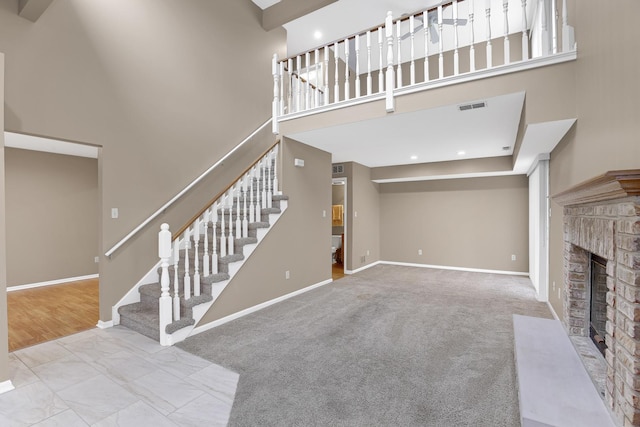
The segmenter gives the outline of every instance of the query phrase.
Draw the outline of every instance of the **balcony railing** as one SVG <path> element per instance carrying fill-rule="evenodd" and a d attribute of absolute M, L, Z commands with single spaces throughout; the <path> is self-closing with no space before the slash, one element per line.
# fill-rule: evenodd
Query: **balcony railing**
<path fill-rule="evenodd" d="M 383 24 L 283 60 L 274 55 L 272 69 L 274 79 L 273 130 L 278 133 L 278 121 L 330 109 L 385 98 L 387 112 L 395 109 L 395 97 L 411 88 L 421 90 L 441 84 L 489 76 L 533 66 L 545 65 L 550 62 L 540 60 L 576 50 L 572 28 L 568 24 L 566 0 L 561 0 L 562 21 L 558 21 L 558 0 L 455 0 L 430 9 L 421 11 L 395 19 L 388 13 Z"/>

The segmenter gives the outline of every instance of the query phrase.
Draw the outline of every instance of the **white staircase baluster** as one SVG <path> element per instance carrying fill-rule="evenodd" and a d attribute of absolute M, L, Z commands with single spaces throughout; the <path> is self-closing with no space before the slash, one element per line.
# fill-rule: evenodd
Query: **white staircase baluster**
<path fill-rule="evenodd" d="M 552 47 L 552 53 L 557 55 L 558 51 L 558 38 L 557 31 L 558 23 L 557 0 L 551 0 L 551 8 L 552 20 L 551 25 Z"/>
<path fill-rule="evenodd" d="M 395 111 L 394 93 L 393 93 L 395 86 L 393 46 L 393 23 L 392 12 L 388 11 L 385 22 L 385 35 L 387 42 L 387 59 L 386 82 L 386 98 L 385 105 L 387 113 Z"/>
<path fill-rule="evenodd" d="M 254 185 L 255 167 L 250 170 L 248 174 L 249 184 L 249 198 L 250 196 L 249 205 L 249 223 L 255 223 L 254 196 Z"/>
<path fill-rule="evenodd" d="M 322 98 L 323 100 L 323 105 L 329 105 L 329 72 L 328 68 L 329 60 L 329 49 L 327 45 L 325 45 L 324 48 L 324 93 Z"/>
<path fill-rule="evenodd" d="M 371 31 L 367 31 L 366 35 L 367 47 L 367 95 L 371 95 L 372 91 L 372 87 L 371 66 Z"/>
<path fill-rule="evenodd" d="M 238 182 L 237 187 L 237 192 L 236 190 L 237 195 L 236 212 L 236 217 L 235 226 L 236 224 L 235 234 L 238 238 L 242 237 L 242 231 L 241 210 L 240 206 L 241 198 L 241 184 L 242 183 Z"/>
<path fill-rule="evenodd" d="M 334 44 L 334 104 L 340 101 L 339 77 L 339 46 L 336 41 Z"/>
<path fill-rule="evenodd" d="M 162 223 L 158 239 L 158 254 L 161 261 L 161 276 L 160 280 L 161 290 L 161 295 L 159 301 L 159 328 L 161 341 L 161 345 L 170 345 L 166 338 L 165 327 L 171 323 L 172 319 L 172 310 L 171 297 L 169 292 L 170 286 L 170 279 L 168 270 L 171 253 L 171 234 L 168 223 Z"/>
<path fill-rule="evenodd" d="M 403 88 L 402 63 L 402 57 L 401 53 L 402 49 L 401 42 L 402 41 L 401 36 L 401 20 L 398 20 L 396 26 L 397 53 L 397 69 L 396 73 L 397 81 L 396 88 Z"/>
<path fill-rule="evenodd" d="M 321 70 L 319 66 L 319 49 L 315 49 L 314 56 L 315 64 L 314 62 L 315 76 L 315 82 L 313 92 L 314 92 L 313 105 L 314 108 L 320 106 L 319 102 L 320 88 L 319 81 L 320 83 L 320 72 Z"/>
<path fill-rule="evenodd" d="M 212 224 L 212 244 L 211 267 L 211 274 L 218 274 L 218 267 L 217 236 L 217 232 L 218 212 L 217 214 L 218 207 L 217 202 L 213 204 L 211 216 Z"/>
<path fill-rule="evenodd" d="M 355 39 L 355 55 L 356 59 L 355 82 L 355 97 L 359 99 L 361 92 L 360 69 L 360 36 L 356 34 Z"/>
<path fill-rule="evenodd" d="M 274 83 L 273 97 L 272 108 L 272 130 L 274 134 L 279 134 L 278 123 L 278 118 L 280 107 L 279 109 L 280 103 L 279 99 L 280 89 L 280 75 L 278 71 L 278 57 L 277 53 L 273 55 L 272 64 L 272 72 Z"/>
<path fill-rule="evenodd" d="M 285 79 L 284 66 L 284 61 L 280 61 L 278 67 L 279 65 L 280 87 L 280 95 L 279 112 L 279 116 L 281 116 L 285 114 L 285 95 L 284 91 L 285 83 L 284 77 Z"/>
<path fill-rule="evenodd" d="M 504 26 L 504 63 L 505 65 L 510 63 L 510 52 L 509 29 L 508 6 L 508 0 L 503 0 L 503 4 Z"/>
<path fill-rule="evenodd" d="M 529 59 L 529 44 L 527 14 L 527 0 L 521 0 L 522 10 L 522 28 L 523 26 L 522 35 L 522 60 L 525 61 Z"/>
<path fill-rule="evenodd" d="M 266 184 L 265 167 L 265 163 L 264 158 L 260 161 L 261 185 L 261 209 L 265 209 L 267 206 L 267 200 L 266 194 L 267 196 Z"/>
<path fill-rule="evenodd" d="M 242 237 L 248 237 L 248 223 L 247 214 L 248 210 L 247 201 L 247 184 L 248 174 L 246 174 L 242 180 L 243 207 L 242 233 Z"/>
<path fill-rule="evenodd" d="M 254 214 L 255 222 L 261 222 L 261 205 L 260 198 L 261 194 L 260 189 L 260 172 L 256 168 L 255 173 L 255 179 L 256 177 L 255 184 L 256 186 L 255 191 L 255 195 Z M 258 168 L 260 167 L 260 163 L 258 163 Z"/>
<path fill-rule="evenodd" d="M 475 16 L 474 9 L 474 0 L 469 0 L 469 14 L 468 18 L 469 22 L 470 40 L 470 47 L 469 51 L 470 59 L 470 71 L 473 72 L 476 70 L 475 63 L 475 50 L 474 43 L 475 45 L 474 24 L 474 20 Z"/>
<path fill-rule="evenodd" d="M 443 45 L 443 9 L 441 4 L 437 9 L 438 34 L 439 36 L 439 77 L 441 80 L 444 76 L 444 68 Z"/>
<path fill-rule="evenodd" d="M 200 284 L 199 261 L 199 251 L 200 229 L 200 220 L 201 219 L 197 218 L 194 224 L 194 232 L 193 236 L 194 244 L 194 258 L 193 295 L 198 297 L 200 294 Z"/>
<path fill-rule="evenodd" d="M 209 246 L 208 233 L 208 229 L 210 218 L 210 213 L 208 208 L 204 214 L 204 232 L 203 255 L 203 273 L 204 277 L 210 276 L 210 267 Z"/>
<path fill-rule="evenodd" d="M 266 198 L 266 207 L 270 209 L 272 206 L 273 192 L 271 184 L 272 184 L 271 171 L 272 173 L 272 166 L 271 151 L 266 156 L 266 185 L 267 189 Z"/>
<path fill-rule="evenodd" d="M 180 250 L 179 237 L 174 242 L 173 257 L 174 255 L 174 286 L 173 309 L 173 320 L 176 321 L 180 319 L 180 308 L 179 285 L 179 272 L 178 274 L 180 255 Z"/>
<path fill-rule="evenodd" d="M 295 107 L 295 111 L 298 112 L 304 110 L 301 106 L 302 101 L 301 94 L 303 82 L 302 83 L 301 68 L 301 57 L 299 54 L 296 58 L 296 82 L 297 82 L 296 86 Z"/>
<path fill-rule="evenodd" d="M 429 45 L 430 41 L 429 32 L 429 28 L 428 11 L 424 11 L 423 14 L 424 41 L 424 82 L 428 82 L 430 80 L 429 73 Z"/>
<path fill-rule="evenodd" d="M 185 251 L 184 250 L 185 257 L 184 266 L 185 270 L 184 281 L 184 296 L 185 300 L 190 299 L 191 295 L 191 282 L 189 260 L 190 233 L 188 226 L 184 233 Z"/>
<path fill-rule="evenodd" d="M 384 62 L 383 53 L 383 31 L 382 27 L 378 27 L 378 34 L 379 56 L 379 61 L 378 84 L 378 92 L 381 93 L 384 91 L 384 85 L 383 66 Z"/>
<path fill-rule="evenodd" d="M 344 42 L 345 48 L 345 86 L 344 90 L 345 94 L 344 100 L 350 100 L 350 84 L 349 80 L 350 74 L 350 70 L 349 63 L 350 55 L 349 40 L 345 38 Z"/>
<path fill-rule="evenodd" d="M 311 108 L 311 95 L 310 72 L 311 67 L 310 62 L 310 52 L 305 52 L 305 66 L 306 70 L 305 89 L 305 102 L 304 109 L 307 110 Z"/>
<path fill-rule="evenodd" d="M 288 94 L 287 99 L 288 99 L 287 106 L 287 113 L 295 112 L 293 105 L 293 80 L 294 76 L 293 71 L 293 62 L 292 58 L 287 59 L 288 79 L 288 91 L 287 89 Z"/>
<path fill-rule="evenodd" d="M 453 8 L 453 19 L 454 41 L 454 75 L 459 75 L 459 55 L 458 24 L 458 0 L 453 0 L 452 6 Z"/>
<path fill-rule="evenodd" d="M 221 226 L 220 237 L 220 252 L 219 250 L 220 257 L 225 257 L 227 254 L 227 244 L 225 230 L 225 217 L 226 195 L 224 195 L 220 207 L 220 222 Z"/>
<path fill-rule="evenodd" d="M 281 194 L 279 190 L 279 185 L 277 169 L 278 159 L 278 145 L 276 145 L 273 150 L 273 156 L 274 160 L 273 165 L 273 182 L 272 186 L 273 190 L 273 194 L 277 195 Z"/>
<path fill-rule="evenodd" d="M 228 212 L 229 218 L 228 225 L 229 223 L 228 232 L 228 254 L 232 256 L 235 252 L 234 244 L 233 223 L 232 219 L 233 211 L 232 213 L 233 207 L 233 194 L 231 191 L 230 196 L 230 202 L 228 206 Z"/>
<path fill-rule="evenodd" d="M 486 52 L 486 67 L 491 69 L 492 65 L 492 53 L 491 30 L 491 0 L 486 0 L 485 7 L 487 26 Z"/>
<path fill-rule="evenodd" d="M 410 29 L 410 84 L 413 85 L 416 83 L 415 70 L 415 34 L 414 17 L 412 14 L 409 19 Z"/>

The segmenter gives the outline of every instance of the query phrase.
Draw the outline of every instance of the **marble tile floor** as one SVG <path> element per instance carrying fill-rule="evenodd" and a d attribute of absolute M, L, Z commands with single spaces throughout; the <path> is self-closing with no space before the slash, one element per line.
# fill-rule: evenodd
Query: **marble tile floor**
<path fill-rule="evenodd" d="M 163 347 L 154 341 L 118 325 L 108 329 L 94 329 L 17 351 L 9 355 L 10 378 L 16 389 L 0 395 L 0 427 L 32 426 L 97 426 L 102 427 L 119 426 L 226 426 L 230 415 L 239 375 L 175 347 Z"/>

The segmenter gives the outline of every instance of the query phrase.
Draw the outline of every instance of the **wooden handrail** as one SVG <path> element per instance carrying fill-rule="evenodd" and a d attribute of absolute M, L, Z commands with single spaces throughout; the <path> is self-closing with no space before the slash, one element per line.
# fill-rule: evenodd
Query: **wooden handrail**
<path fill-rule="evenodd" d="M 172 241 L 174 241 L 182 235 L 185 231 L 188 228 L 201 216 L 202 216 L 207 209 L 212 205 L 230 189 L 239 179 L 253 168 L 257 164 L 261 161 L 263 157 L 267 155 L 274 147 L 280 143 L 280 140 L 278 140 L 266 150 L 248 167 L 241 173 L 237 176 L 238 177 L 230 182 L 233 182 L 218 193 L 196 214 L 184 225 L 177 232 L 173 233 L 172 237 Z"/>
<path fill-rule="evenodd" d="M 153 220 L 157 217 L 190 190 L 216 168 L 223 163 L 226 159 L 268 125 L 272 122 L 273 118 L 270 118 L 220 159 L 213 165 L 209 168 L 177 194 L 170 200 L 157 210 L 105 253 L 105 257 L 110 257 L 114 253 L 123 245 Z"/>
<path fill-rule="evenodd" d="M 385 26 L 384 21 L 382 24 L 371 27 L 367 29 L 362 30 L 344 37 L 325 43 L 315 49 L 309 50 L 306 52 L 311 52 L 316 50 L 316 49 L 320 50 L 326 46 L 330 46 L 334 44 L 343 42 L 344 40 L 348 40 L 358 35 L 365 34 L 370 31 L 372 32 L 376 31 L 381 28 L 384 30 Z M 454 3 L 452 0 L 446 0 L 442 2 L 433 6 L 426 8 L 420 9 L 412 13 L 406 14 L 400 17 L 393 20 L 393 23 L 400 22 L 407 20 L 412 16 L 415 16 L 421 13 L 428 12 L 435 10 L 442 5 L 444 7 Z M 299 54 L 293 55 L 280 60 L 278 62 L 284 62 L 290 59 L 294 59 L 301 55 Z M 461 2 L 466 0 L 460 0 Z"/>

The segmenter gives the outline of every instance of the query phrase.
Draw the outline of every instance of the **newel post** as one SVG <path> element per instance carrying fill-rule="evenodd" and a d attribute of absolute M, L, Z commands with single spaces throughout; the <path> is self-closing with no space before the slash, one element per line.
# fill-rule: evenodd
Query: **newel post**
<path fill-rule="evenodd" d="M 170 281 L 168 268 L 171 255 L 171 234 L 168 223 L 162 223 L 158 238 L 158 255 L 161 261 L 161 277 L 160 281 L 161 287 L 161 295 L 159 301 L 159 323 L 160 341 L 161 345 L 166 346 L 171 344 L 169 336 L 165 333 L 166 326 L 170 324 L 172 320 L 172 300 L 169 291 Z"/>
<path fill-rule="evenodd" d="M 280 86 L 280 76 L 278 70 L 278 57 L 277 53 L 274 53 L 272 61 L 272 73 L 274 81 L 274 96 L 272 106 L 272 130 L 274 134 L 278 134 L 279 130 L 278 117 L 280 101 L 279 102 Z"/>
<path fill-rule="evenodd" d="M 393 24 L 392 13 L 390 10 L 387 14 L 385 22 L 385 36 L 387 40 L 387 59 L 386 82 L 386 112 L 393 112 L 395 109 L 394 100 L 394 96 L 393 92 L 395 87 L 395 83 L 394 68 L 393 64 L 394 60 L 393 51 Z"/>

